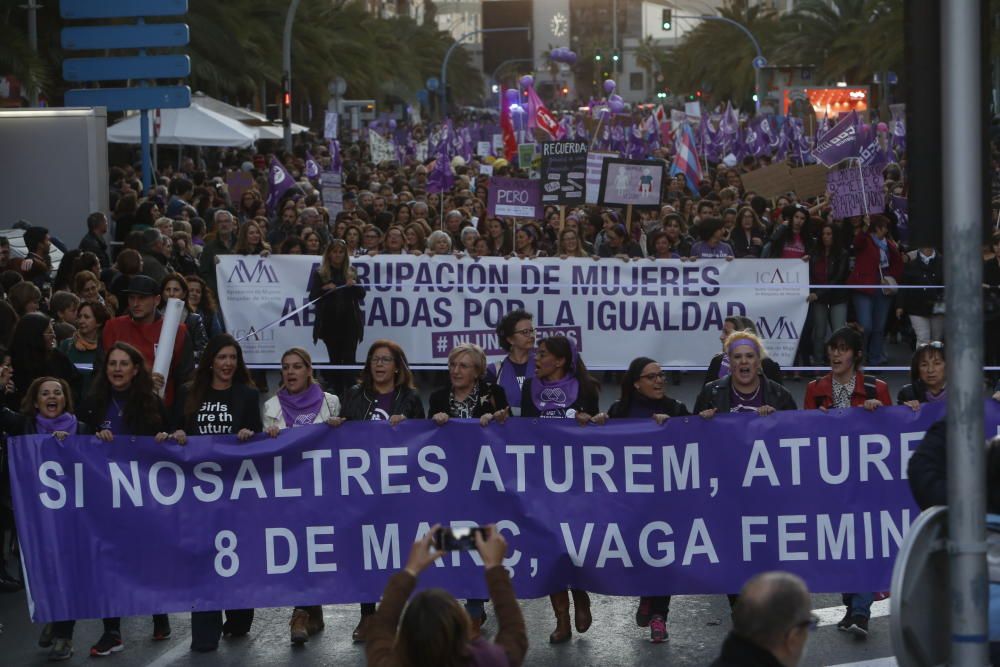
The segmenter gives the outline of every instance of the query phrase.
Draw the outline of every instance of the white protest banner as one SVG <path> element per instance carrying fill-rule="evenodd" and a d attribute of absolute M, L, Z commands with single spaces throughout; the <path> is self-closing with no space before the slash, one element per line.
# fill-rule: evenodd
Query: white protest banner
<path fill-rule="evenodd" d="M 330 111 L 326 111 L 324 119 L 324 139 L 338 139 L 339 121 L 339 117 L 337 112 Z"/>
<path fill-rule="evenodd" d="M 491 143 L 486 141 L 478 141 L 477 144 L 476 155 L 483 157 L 491 156 L 493 154 L 491 150 Z"/>
<path fill-rule="evenodd" d="M 693 102 L 686 102 L 684 111 L 687 117 L 693 124 L 697 125 L 701 119 L 701 111 L 700 102 L 695 101 Z"/>
<path fill-rule="evenodd" d="M 782 365 L 792 364 L 807 311 L 808 265 L 798 260 L 701 260 L 689 263 L 672 260 L 626 263 L 617 260 L 567 259 L 508 260 L 490 257 L 477 260 L 442 256 L 392 256 L 360 257 L 351 261 L 367 294 L 363 307 L 366 325 L 365 342 L 387 337 L 401 344 L 412 364 L 446 364 L 448 352 L 459 342 L 477 342 L 493 360 L 503 356 L 494 330 L 503 314 L 520 307 L 532 312 L 541 337 L 560 333 L 574 339 L 589 367 L 600 369 L 625 369 L 632 359 L 643 354 L 667 365 L 705 367 L 720 348 L 718 335 L 727 315 L 751 316 L 764 339 L 769 355 Z M 217 266 L 219 294 L 228 330 L 239 339 L 249 364 L 278 364 L 281 352 L 295 345 L 306 348 L 318 364 L 328 360 L 325 346 L 312 344 L 313 307 L 295 312 L 308 302 L 309 282 L 320 258 L 288 255 L 267 257 L 223 255 Z M 290 318 L 272 327 L 265 326 L 290 313 Z M 363 359 L 366 351 L 363 343 L 357 357 Z"/>
<path fill-rule="evenodd" d="M 415 148 L 415 159 L 419 162 L 424 162 L 427 160 L 429 147 L 428 140 L 423 140 L 423 141 L 416 143 Z"/>
<path fill-rule="evenodd" d="M 372 162 L 378 164 L 388 161 L 395 161 L 397 158 L 395 148 L 393 142 L 381 136 L 375 130 L 369 129 L 369 146 Z"/>
<path fill-rule="evenodd" d="M 492 143 L 493 151 L 496 156 L 503 156 L 504 152 L 504 146 L 503 135 L 498 133 L 492 135 Z"/>
<path fill-rule="evenodd" d="M 332 217 L 343 210 L 342 174 L 340 172 L 322 171 L 319 178 L 321 188 L 323 204 L 328 210 Z"/>

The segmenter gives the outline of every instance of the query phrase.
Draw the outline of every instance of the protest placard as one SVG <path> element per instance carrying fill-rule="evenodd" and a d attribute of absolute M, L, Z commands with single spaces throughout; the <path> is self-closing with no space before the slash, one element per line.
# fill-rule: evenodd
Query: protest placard
<path fill-rule="evenodd" d="M 230 198 L 234 205 L 240 202 L 244 193 L 254 186 L 254 180 L 250 172 L 236 171 L 226 175 L 225 180 Z"/>
<path fill-rule="evenodd" d="M 540 219 L 542 215 L 540 180 L 495 177 L 491 179 L 488 200 L 488 213 L 493 216 L 509 216 Z"/>
<path fill-rule="evenodd" d="M 799 198 L 807 198 L 818 197 L 826 192 L 828 168 L 821 164 L 816 164 L 791 169 L 790 174 L 793 190 Z"/>
<path fill-rule="evenodd" d="M 666 165 L 661 161 L 648 161 L 613 159 L 606 159 L 603 164 L 599 201 L 601 206 L 629 206 L 643 208 L 658 208 L 661 200 L 661 191 Z"/>
<path fill-rule="evenodd" d="M 831 193 L 834 218 L 839 219 L 861 215 L 867 215 L 884 212 L 883 175 L 878 167 L 851 167 L 846 169 L 828 172 L 827 185 Z"/>
<path fill-rule="evenodd" d="M 328 210 L 332 217 L 343 210 L 342 174 L 338 171 L 322 171 L 319 176 L 323 204 Z"/>
<path fill-rule="evenodd" d="M 790 168 L 785 163 L 780 163 L 752 171 L 741 175 L 741 180 L 746 191 L 750 191 L 767 198 L 773 198 L 785 194 L 794 189 L 794 181 L 792 177 Z"/>
<path fill-rule="evenodd" d="M 476 155 L 483 157 L 492 155 L 491 142 L 485 141 L 478 141 L 477 144 Z"/>
<path fill-rule="evenodd" d="M 541 173 L 542 189 L 541 200 L 543 204 L 576 205 L 585 203 L 585 196 L 588 144 L 584 141 L 559 141 L 541 143 Z"/>
<path fill-rule="evenodd" d="M 586 169 L 586 186 L 585 203 L 590 204 L 597 204 L 599 196 L 604 159 L 620 157 L 617 152 L 590 151 L 587 156 Z"/>

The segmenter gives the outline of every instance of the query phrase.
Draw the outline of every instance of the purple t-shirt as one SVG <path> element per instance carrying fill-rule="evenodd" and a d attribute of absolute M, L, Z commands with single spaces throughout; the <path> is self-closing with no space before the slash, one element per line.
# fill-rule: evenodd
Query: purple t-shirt
<path fill-rule="evenodd" d="M 728 243 L 721 241 L 714 247 L 710 246 L 707 242 L 699 241 L 692 245 L 690 255 L 694 257 L 705 258 L 723 258 L 735 255 L 732 248 Z"/>
<path fill-rule="evenodd" d="M 763 387 L 761 383 L 755 392 L 748 395 L 744 395 L 736 390 L 735 387 L 731 387 L 730 402 L 730 412 L 749 412 L 756 413 L 758 408 L 764 405 L 763 400 Z"/>
<path fill-rule="evenodd" d="M 387 421 L 391 415 L 394 392 L 376 394 L 375 402 L 369 414 L 369 420 L 376 421 Z"/>

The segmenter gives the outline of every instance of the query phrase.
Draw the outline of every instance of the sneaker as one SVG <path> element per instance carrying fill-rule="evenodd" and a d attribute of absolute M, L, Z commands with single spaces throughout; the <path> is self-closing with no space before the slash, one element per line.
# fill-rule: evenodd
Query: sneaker
<path fill-rule="evenodd" d="M 635 621 L 638 627 L 648 627 L 651 621 L 652 614 L 651 613 L 652 599 L 648 597 L 640 597 L 638 608 L 635 615 Z"/>
<path fill-rule="evenodd" d="M 168 639 L 171 635 L 172 631 L 168 615 L 158 615 L 153 617 L 153 640 L 160 641 Z"/>
<path fill-rule="evenodd" d="M 859 639 L 867 639 L 869 632 L 869 618 L 861 615 L 853 615 L 850 619 L 850 624 L 846 629 L 847 632 Z"/>
<path fill-rule="evenodd" d="M 653 615 L 649 623 L 650 633 L 650 641 L 653 643 L 661 643 L 666 641 L 668 635 L 665 618 L 658 614 L 657 615 Z"/>
<path fill-rule="evenodd" d="M 306 643 L 309 638 L 308 626 L 309 620 L 309 616 L 308 612 L 302 609 L 295 609 L 290 622 L 290 639 L 292 644 L 300 645 Z"/>
<path fill-rule="evenodd" d="M 38 642 L 39 647 L 44 648 L 50 648 L 53 644 L 53 626 L 50 622 L 44 625 L 39 637 Z"/>
<path fill-rule="evenodd" d="M 55 638 L 48 655 L 48 661 L 61 661 L 70 659 L 73 655 L 72 640 L 61 638 Z"/>
<path fill-rule="evenodd" d="M 837 623 L 837 627 L 838 631 L 846 632 L 851 625 L 851 617 L 850 609 L 848 609 L 845 614 L 843 619 Z"/>
<path fill-rule="evenodd" d="M 96 644 L 91 647 L 90 652 L 90 656 L 97 657 L 107 656 L 122 651 L 124 646 L 120 633 L 112 631 L 105 631 Z"/>

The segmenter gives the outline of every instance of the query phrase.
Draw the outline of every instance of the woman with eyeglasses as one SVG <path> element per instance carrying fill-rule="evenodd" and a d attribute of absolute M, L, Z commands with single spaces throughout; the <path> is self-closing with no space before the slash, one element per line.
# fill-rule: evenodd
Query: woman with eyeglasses
<path fill-rule="evenodd" d="M 371 256 L 377 255 L 381 249 L 383 234 L 381 230 L 376 225 L 369 225 L 365 227 L 361 240 L 362 245 L 361 250 L 364 254 Z"/>
<path fill-rule="evenodd" d="M 647 357 L 638 357 L 631 362 L 622 380 L 619 399 L 612 404 L 607 413 L 609 418 L 653 419 L 660 426 L 671 418 L 690 414 L 685 404 L 665 395 L 666 375 L 656 361 Z M 650 627 L 650 642 L 661 643 L 667 639 L 666 619 L 669 612 L 670 595 L 642 596 L 635 616 L 638 627 Z"/>
<path fill-rule="evenodd" d="M 324 254 L 322 262 L 310 279 L 310 301 L 316 301 L 316 314 L 313 330 L 313 343 L 322 340 L 327 348 L 330 363 L 336 365 L 351 365 L 355 363 L 357 348 L 364 335 L 364 320 L 360 305 L 365 297 L 365 289 L 355 284 L 356 274 L 350 265 L 349 248 L 344 240 L 332 239 Z M 350 384 L 351 371 L 330 371 L 324 375 L 334 393 L 341 394 Z"/>
<path fill-rule="evenodd" d="M 487 382 L 497 385 L 503 390 L 513 416 L 519 416 L 521 412 L 521 392 L 525 380 L 534 376 L 535 337 L 536 331 L 533 324 L 533 315 L 523 310 L 517 310 L 507 313 L 501 320 L 496 328 L 499 346 L 509 353 L 499 362 L 489 365 L 486 376 Z"/>
<path fill-rule="evenodd" d="M 922 403 L 945 401 L 947 397 L 946 386 L 946 371 L 945 348 L 943 343 L 938 340 L 918 346 L 911 359 L 910 375 L 911 383 L 904 385 L 897 395 L 897 404 L 909 406 L 914 410 L 919 410 Z"/>
<path fill-rule="evenodd" d="M 346 420 L 387 421 L 393 427 L 408 418 L 425 419 L 424 407 L 414 385 L 413 376 L 402 348 L 393 341 L 383 339 L 374 341 L 370 347 L 358 383 L 350 388 L 344 396 L 342 417 Z M 376 609 L 375 601 L 361 604 L 361 619 L 351 635 L 354 642 L 366 642 L 368 628 Z"/>

